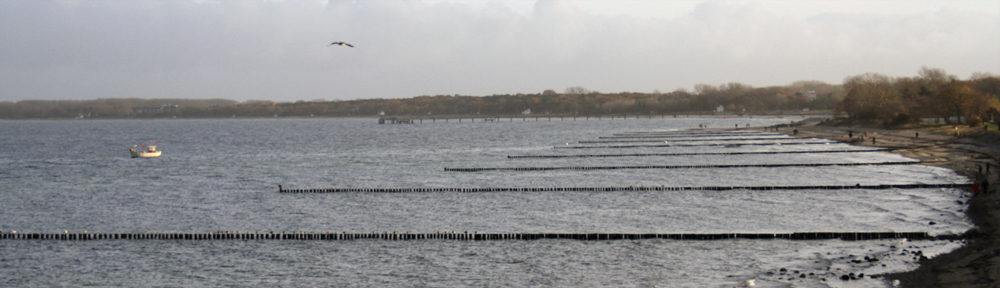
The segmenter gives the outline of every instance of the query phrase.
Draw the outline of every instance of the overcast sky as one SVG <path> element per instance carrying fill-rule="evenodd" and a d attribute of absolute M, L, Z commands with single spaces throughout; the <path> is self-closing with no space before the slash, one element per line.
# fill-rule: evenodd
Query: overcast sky
<path fill-rule="evenodd" d="M 839 84 L 846 77 L 872 71 L 892 76 L 914 76 L 921 66 L 940 68 L 965 80 L 974 72 L 1000 73 L 1000 1 L 577 1 L 567 0 L 509 1 L 290 1 L 182 1 L 0 0 L 0 102 L 30 99 L 157 98 L 214 98 L 286 101 L 326 99 L 400 98 L 424 95 L 479 95 L 533 93 L 576 86 L 607 93 L 691 90 L 695 84 L 739 82 L 756 86 L 786 85 L 798 80 L 817 80 Z M 328 46 L 332 41 L 347 41 L 356 47 Z"/>

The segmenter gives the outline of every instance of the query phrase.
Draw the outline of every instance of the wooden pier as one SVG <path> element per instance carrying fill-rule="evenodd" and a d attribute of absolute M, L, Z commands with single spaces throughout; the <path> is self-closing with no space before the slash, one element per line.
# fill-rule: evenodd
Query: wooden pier
<path fill-rule="evenodd" d="M 381 124 L 412 124 L 414 123 L 412 119 L 398 118 L 386 118 L 382 117 L 384 118 L 379 118 L 378 123 Z"/>

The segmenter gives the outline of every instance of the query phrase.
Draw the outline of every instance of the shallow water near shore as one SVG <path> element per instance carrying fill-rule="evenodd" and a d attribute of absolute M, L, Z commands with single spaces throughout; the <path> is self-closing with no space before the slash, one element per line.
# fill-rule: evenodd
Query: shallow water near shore
<path fill-rule="evenodd" d="M 962 233 L 972 226 L 962 213 L 967 196 L 957 189 L 929 189 L 758 191 L 412 193 L 277 194 L 277 184 L 287 188 L 328 187 L 497 187 L 833 185 L 915 183 L 968 183 L 967 179 L 945 169 L 921 165 L 822 167 L 661 169 L 445 172 L 443 168 L 808 163 L 870 163 L 913 160 L 886 152 L 624 157 L 606 158 L 508 159 L 507 155 L 539 155 L 759 151 L 810 151 L 864 149 L 839 143 L 799 145 L 557 149 L 553 147 L 600 145 L 576 142 L 629 131 L 653 131 L 752 124 L 751 128 L 789 121 L 785 119 L 655 119 L 538 122 L 458 123 L 379 125 L 372 119 L 158 120 L 132 121 L 0 121 L 0 230 L 26 232 L 192 232 L 237 231 L 459 232 L 684 233 L 847 231 L 927 231 L 934 235 Z M 472 286 L 495 285 L 732 287 L 754 278 L 758 287 L 787 286 L 883 287 L 880 280 L 840 281 L 838 276 L 850 273 L 880 273 L 913 268 L 912 250 L 928 256 L 953 250 L 961 243 L 942 241 L 803 241 L 763 240 L 675 241 L 671 240 L 585 241 L 562 240 L 469 242 L 438 240 L 416 241 L 85 241 L 0 241 L 0 282 L 12 285 L 195 285 L 278 284 L 296 286 Z M 156 159 L 129 159 L 128 146 L 156 139 L 164 156 Z M 775 138 L 774 142 L 816 142 L 820 139 Z M 879 262 L 852 263 L 866 256 L 879 257 Z M 692 143 L 733 143 L 710 140 Z"/>

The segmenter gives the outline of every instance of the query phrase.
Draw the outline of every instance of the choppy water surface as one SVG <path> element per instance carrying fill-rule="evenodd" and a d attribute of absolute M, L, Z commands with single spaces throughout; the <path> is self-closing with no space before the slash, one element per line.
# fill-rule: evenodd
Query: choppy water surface
<path fill-rule="evenodd" d="M 827 167 L 586 170 L 446 172 L 445 167 L 529 167 L 803 163 L 865 163 L 914 160 L 885 152 L 508 159 L 507 155 L 537 155 L 832 150 L 866 149 L 842 144 L 663 147 L 558 149 L 554 147 L 622 145 L 603 143 L 579 143 L 622 132 L 689 129 L 703 123 L 715 127 L 787 123 L 787 119 L 656 119 L 547 122 L 453 123 L 378 125 L 374 119 L 153 120 L 147 121 L 0 121 L 0 230 L 31 232 L 91 231 L 96 232 L 329 231 L 368 232 L 387 231 L 715 233 L 728 232 L 879 231 L 926 231 L 933 234 L 960 233 L 972 227 L 963 214 L 965 195 L 957 189 L 615 192 L 340 194 L 278 194 L 277 185 L 288 187 L 507 187 L 790 185 L 916 183 L 963 183 L 969 181 L 948 170 L 924 165 Z M 177 285 L 181 286 L 278 284 L 292 286 L 492 286 L 496 285 L 730 287 L 754 278 L 756 286 L 804 286 L 882 287 L 880 280 L 842 281 L 833 279 L 850 272 L 871 274 L 913 268 L 912 256 L 901 255 L 918 249 L 928 256 L 954 249 L 960 244 L 942 241 L 800 241 L 768 240 L 695 241 L 652 240 L 591 242 L 567 240 L 464 242 L 440 240 L 411 241 L 116 241 L 74 242 L 42 241 L 0 241 L 0 285 Z M 157 159 L 129 159 L 127 147 L 156 139 L 164 155 Z M 717 138 L 683 144 L 826 142 L 819 139 L 798 139 L 770 136 L 773 140 L 722 141 Z M 849 261 L 871 255 L 882 261 L 857 264 Z"/>

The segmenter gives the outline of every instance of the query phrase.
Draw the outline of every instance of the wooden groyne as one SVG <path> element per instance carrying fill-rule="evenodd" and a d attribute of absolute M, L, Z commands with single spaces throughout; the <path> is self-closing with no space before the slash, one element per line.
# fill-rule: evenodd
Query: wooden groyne
<path fill-rule="evenodd" d="M 770 185 L 748 186 L 641 186 L 593 187 L 421 187 L 399 188 L 350 187 L 344 188 L 283 188 L 280 184 L 278 192 L 283 193 L 342 193 L 351 192 L 374 193 L 410 193 L 433 192 L 480 193 L 491 192 L 603 192 L 626 191 L 687 191 L 692 190 L 715 191 L 746 190 L 833 190 L 856 189 L 915 189 L 938 188 L 968 188 L 973 184 L 949 183 L 926 184 L 922 183 L 910 183 L 912 184 L 840 185 Z"/>
<path fill-rule="evenodd" d="M 636 135 L 659 134 L 752 134 L 773 133 L 771 132 L 745 129 L 735 130 L 729 128 L 723 129 L 704 129 L 692 128 L 690 129 L 663 131 L 629 131 L 612 134 L 615 135 Z"/>
<path fill-rule="evenodd" d="M 776 137 L 781 136 L 785 136 L 785 138 L 792 138 L 787 135 L 779 134 L 762 134 L 758 135 L 668 135 L 646 136 L 599 136 L 598 139 L 620 140 L 623 139 L 660 139 L 683 138 L 718 138 L 749 137 L 766 137 L 771 136 Z"/>
<path fill-rule="evenodd" d="M 701 152 L 679 153 L 644 153 L 622 154 L 588 154 L 566 155 L 508 155 L 508 159 L 541 158 L 579 158 L 602 157 L 643 157 L 666 156 L 687 156 L 710 155 L 756 155 L 779 154 L 800 154 L 823 153 L 852 153 L 875 152 L 883 152 L 889 149 L 866 149 L 862 150 L 858 150 L 826 150 L 782 151 L 769 151 L 747 152 Z"/>
<path fill-rule="evenodd" d="M 757 138 L 722 138 L 700 139 L 679 139 L 669 140 L 669 142 L 699 142 L 722 141 L 744 141 L 767 140 L 784 140 L 795 139 L 788 137 L 779 137 Z M 667 140 L 582 140 L 577 143 L 586 144 L 613 143 L 662 143 Z"/>
<path fill-rule="evenodd" d="M 459 168 L 444 168 L 444 171 L 455 172 L 505 171 L 540 171 L 563 170 L 608 170 L 631 169 L 689 169 L 712 168 L 766 168 L 789 167 L 814 167 L 837 166 L 873 166 L 896 165 L 909 165 L 920 164 L 920 161 L 892 161 L 889 162 L 849 163 L 795 163 L 773 164 L 718 164 L 696 165 L 648 165 L 626 166 L 574 166 L 552 167 L 481 167 Z"/>
<path fill-rule="evenodd" d="M 625 114 L 620 115 L 606 115 L 582 116 L 578 115 L 538 116 L 510 116 L 464 117 L 439 117 L 419 118 L 403 118 L 405 122 L 390 123 L 390 119 L 397 119 L 394 117 L 379 117 L 379 124 L 384 124 L 388 123 L 395 124 L 410 124 L 417 123 L 422 124 L 425 120 L 429 123 L 436 123 L 440 120 L 443 124 L 452 122 L 460 123 L 464 120 L 468 122 L 474 123 L 478 121 L 483 123 L 488 122 L 494 123 L 505 122 L 536 122 L 545 121 L 550 122 L 554 120 L 562 121 L 593 120 L 607 120 L 646 119 L 650 119 L 657 118 L 664 119 L 667 115 L 656 115 L 648 114 L 644 115 L 636 114 L 631 115 Z M 677 118 L 677 115 L 673 115 L 672 118 Z M 689 117 L 693 115 L 685 115 Z"/>
<path fill-rule="evenodd" d="M 562 121 L 574 121 L 581 120 L 585 121 L 596 120 L 608 120 L 651 119 L 681 118 L 700 117 L 704 115 L 719 116 L 715 114 L 643 114 L 620 114 L 616 115 L 537 115 L 477 116 L 472 115 L 447 117 L 448 116 L 432 117 L 415 115 L 411 118 L 404 118 L 411 121 L 406 123 L 436 123 L 440 121 L 442 123 L 447 123 L 451 122 L 460 123 L 464 120 L 471 122 L 529 122 L 551 121 L 555 120 Z M 726 118 L 733 121 L 734 126 L 725 125 L 721 125 L 717 127 L 711 127 L 705 126 L 701 128 L 693 128 L 685 131 L 710 133 L 722 131 L 745 131 L 752 132 L 748 122 L 737 126 L 735 122 L 743 121 L 743 116 Z M 676 131 L 649 131 L 647 132 L 624 132 L 627 133 L 670 133 Z M 769 127 L 779 126 L 787 128 L 789 124 L 780 124 Z M 380 117 L 380 119 L 389 119 L 397 117 Z M 753 127 L 752 129 L 760 129 L 760 127 Z M 379 123 L 385 124 L 386 120 Z"/>
<path fill-rule="evenodd" d="M 255 232 L 221 231 L 205 233 L 30 233 L 5 232 L 0 233 L 0 240 L 71 240 L 75 241 L 116 240 L 292 240 L 380 240 L 400 241 L 405 240 L 429 240 L 433 239 L 448 240 L 482 241 L 495 240 L 520 240 L 565 239 L 590 241 L 655 239 L 688 240 L 764 239 L 809 240 L 824 240 L 835 239 L 854 241 L 906 238 L 912 240 L 952 240 L 963 239 L 958 235 L 944 235 L 932 236 L 925 232 L 805 232 L 783 233 L 600 233 L 496 233 L 440 232 L 428 233 L 392 232 L 356 233 L 346 232 L 269 232 L 265 233 Z"/>
<path fill-rule="evenodd" d="M 731 137 L 754 136 L 787 136 L 787 134 L 768 132 L 724 132 L 702 133 L 689 133 L 685 132 L 683 133 L 616 133 L 611 136 L 604 136 L 600 138 L 645 138 L 668 137 Z"/>
<path fill-rule="evenodd" d="M 555 149 L 584 149 L 603 148 L 612 149 L 635 148 L 647 148 L 670 147 L 693 147 L 716 146 L 736 145 L 745 146 L 759 146 L 782 145 L 820 145 L 838 143 L 843 143 L 841 142 L 835 142 L 827 141 L 825 142 L 777 142 L 755 143 L 732 143 L 724 144 L 720 143 L 700 144 L 671 144 L 667 143 L 658 145 L 617 145 L 595 146 L 554 146 Z"/>

